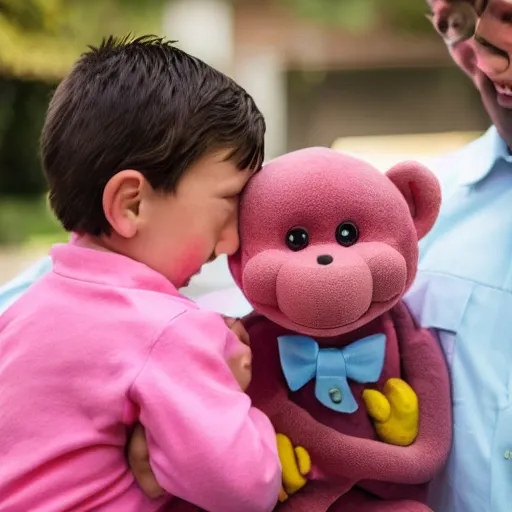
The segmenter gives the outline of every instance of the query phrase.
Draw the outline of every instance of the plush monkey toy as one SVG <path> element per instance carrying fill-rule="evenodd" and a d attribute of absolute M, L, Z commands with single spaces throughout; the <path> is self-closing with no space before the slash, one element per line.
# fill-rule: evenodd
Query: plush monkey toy
<path fill-rule="evenodd" d="M 415 512 L 431 510 L 424 504 L 428 482 L 441 470 L 447 458 L 451 441 L 451 408 L 449 378 L 442 352 L 431 332 L 418 328 L 401 299 L 417 274 L 418 242 L 434 225 L 440 206 L 440 188 L 434 175 L 418 163 L 404 161 L 383 174 L 361 160 L 324 148 L 311 148 L 287 154 L 267 164 L 249 183 L 241 200 L 240 223 L 241 249 L 229 262 L 232 275 L 255 311 L 244 320 L 253 352 L 252 381 L 248 390 L 254 404 L 268 414 L 276 429 L 283 468 L 284 489 L 278 509 L 296 512 Z"/>

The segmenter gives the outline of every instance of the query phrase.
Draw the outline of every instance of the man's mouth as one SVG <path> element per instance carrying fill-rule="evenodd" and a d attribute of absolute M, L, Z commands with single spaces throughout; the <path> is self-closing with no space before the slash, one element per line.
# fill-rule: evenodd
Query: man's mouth
<path fill-rule="evenodd" d="M 512 109 L 512 83 L 509 83 L 493 81 L 493 84 L 497 93 L 497 100 L 500 106 L 507 108 Z"/>

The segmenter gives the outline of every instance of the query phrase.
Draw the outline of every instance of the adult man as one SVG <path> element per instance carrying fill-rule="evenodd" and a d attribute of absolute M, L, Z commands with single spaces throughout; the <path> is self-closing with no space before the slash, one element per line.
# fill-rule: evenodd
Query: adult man
<path fill-rule="evenodd" d="M 483 137 L 439 162 L 434 168 L 442 184 L 444 202 L 437 224 L 421 245 L 420 270 L 408 297 L 409 306 L 422 326 L 436 330 L 451 369 L 453 388 L 454 436 L 452 451 L 445 472 L 431 487 L 431 506 L 437 512 L 505 512 L 510 510 L 512 499 L 512 149 L 512 0 L 490 0 L 473 4 L 479 16 L 474 38 L 445 38 L 454 61 L 472 80 L 494 125 Z M 449 15 L 462 4 L 443 0 L 429 0 L 437 30 L 441 35 L 449 33 Z"/>

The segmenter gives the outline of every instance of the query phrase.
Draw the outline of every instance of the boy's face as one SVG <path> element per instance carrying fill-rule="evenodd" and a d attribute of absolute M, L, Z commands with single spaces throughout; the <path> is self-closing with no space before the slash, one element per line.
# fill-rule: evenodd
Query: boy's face
<path fill-rule="evenodd" d="M 252 174 L 250 170 L 239 170 L 234 162 L 225 160 L 227 152 L 219 152 L 207 156 L 198 161 L 184 174 L 174 193 L 167 194 L 151 191 L 142 203 L 140 215 L 145 220 L 139 232 L 146 245 L 144 259 L 148 265 L 166 276 L 179 288 L 187 285 L 192 277 L 200 271 L 201 266 L 222 254 L 230 255 L 236 252 L 239 246 L 238 223 L 239 197 Z"/>

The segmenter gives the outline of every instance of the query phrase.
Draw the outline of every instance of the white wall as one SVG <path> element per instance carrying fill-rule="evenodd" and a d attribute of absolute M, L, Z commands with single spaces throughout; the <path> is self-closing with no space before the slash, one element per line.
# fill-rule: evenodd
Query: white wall
<path fill-rule="evenodd" d="M 163 31 L 167 38 L 178 41 L 178 46 L 232 77 L 246 89 L 255 99 L 267 122 L 267 134 L 266 138 L 267 160 L 285 152 L 287 138 L 286 121 L 286 84 L 282 60 L 276 50 L 264 45 L 248 48 L 235 48 L 234 23 L 235 18 L 232 2 L 225 0 L 169 0 L 164 12 Z"/>

